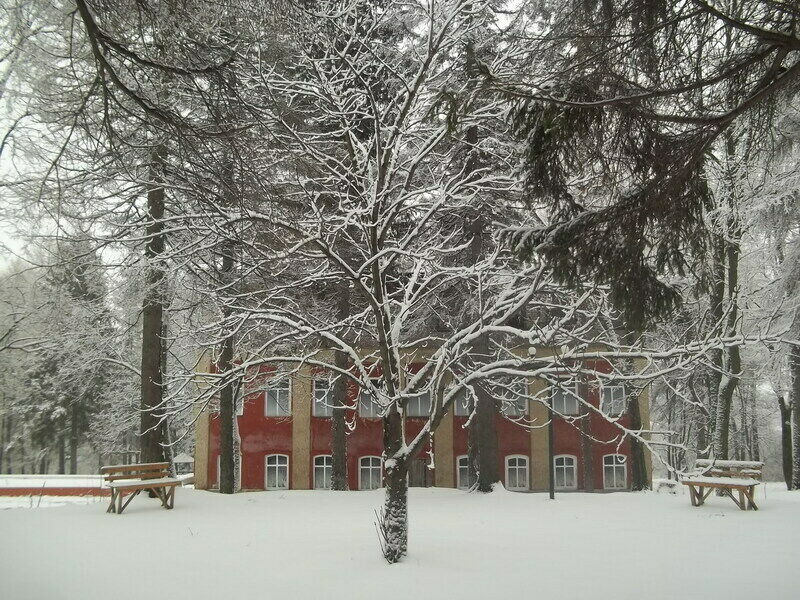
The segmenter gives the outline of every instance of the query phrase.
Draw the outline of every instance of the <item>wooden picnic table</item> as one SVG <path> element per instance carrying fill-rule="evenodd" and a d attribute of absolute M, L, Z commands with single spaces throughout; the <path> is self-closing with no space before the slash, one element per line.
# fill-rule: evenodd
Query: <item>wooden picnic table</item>
<path fill-rule="evenodd" d="M 701 506 L 714 490 L 719 490 L 737 504 L 741 510 L 759 510 L 754 498 L 755 487 L 760 484 L 763 466 L 763 462 L 699 459 L 695 461 L 695 471 L 687 476 L 680 482 L 689 488 L 691 502 L 693 506 Z"/>
<path fill-rule="evenodd" d="M 174 505 L 175 488 L 181 484 L 180 480 L 169 476 L 169 462 L 161 463 L 142 463 L 136 464 L 104 466 L 100 471 L 104 476 L 111 493 L 111 500 L 107 512 L 121 514 L 131 501 L 135 497 L 143 490 L 152 491 L 155 496 L 161 500 L 162 506 L 166 509 L 172 509 Z M 130 493 L 128 498 L 123 504 L 123 499 L 126 493 Z"/>

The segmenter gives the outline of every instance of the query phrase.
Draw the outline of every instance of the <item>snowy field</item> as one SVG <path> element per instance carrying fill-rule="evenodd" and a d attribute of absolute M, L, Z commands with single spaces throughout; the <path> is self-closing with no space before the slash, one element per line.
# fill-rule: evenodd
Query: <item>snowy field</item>
<path fill-rule="evenodd" d="M 729 499 L 711 497 L 703 507 L 691 507 L 687 495 L 654 494 L 560 494 L 554 503 L 544 494 L 495 493 L 486 497 L 454 490 L 416 489 L 411 491 L 409 556 L 399 565 L 387 566 L 379 554 L 373 512 L 382 503 L 382 491 L 341 493 L 304 491 L 245 493 L 227 497 L 208 492 L 179 488 L 174 511 L 162 511 L 156 501 L 139 496 L 122 515 L 108 515 L 102 498 L 52 508 L 0 510 L 0 598 L 7 600 L 131 599 L 152 596 L 199 600 L 227 598 L 320 599 L 467 599 L 536 598 L 541 600 L 701 598 L 786 599 L 798 597 L 793 573 L 800 557 L 800 496 L 773 484 L 757 493 L 760 512 L 741 512 Z M 26 500 L 7 497 L 2 503 Z"/>

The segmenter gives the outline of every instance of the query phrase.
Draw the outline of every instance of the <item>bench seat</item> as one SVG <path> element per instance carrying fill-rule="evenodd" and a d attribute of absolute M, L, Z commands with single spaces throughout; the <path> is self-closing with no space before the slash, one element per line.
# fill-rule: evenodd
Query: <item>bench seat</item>
<path fill-rule="evenodd" d="M 166 486 L 181 485 L 181 481 L 177 479 L 169 477 L 164 478 L 150 479 L 141 480 L 143 479 L 118 480 L 107 483 L 107 487 L 112 488 L 125 488 L 127 489 L 139 487 L 144 488 L 160 486 Z"/>
<path fill-rule="evenodd" d="M 704 487 L 708 486 L 723 487 L 753 487 L 760 484 L 761 482 L 751 479 L 728 477 L 718 477 L 690 476 L 680 482 L 685 485 L 696 485 Z"/>

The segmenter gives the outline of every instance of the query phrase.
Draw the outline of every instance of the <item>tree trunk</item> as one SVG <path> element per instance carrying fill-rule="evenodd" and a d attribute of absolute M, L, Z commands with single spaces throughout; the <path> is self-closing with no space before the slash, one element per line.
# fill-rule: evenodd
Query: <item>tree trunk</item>
<path fill-rule="evenodd" d="M 727 459 L 729 454 L 729 436 L 732 400 L 741 375 L 741 359 L 738 345 L 725 348 L 723 355 L 723 371 L 719 386 L 716 410 L 714 446 L 715 459 Z M 738 318 L 738 278 L 739 246 L 737 242 L 726 242 L 727 280 L 727 291 L 728 301 L 730 305 L 725 330 L 725 335 L 735 335 Z M 738 225 L 733 233 L 738 238 Z"/>
<path fill-rule="evenodd" d="M 474 386 L 477 399 L 475 407 L 475 414 L 470 425 L 468 434 L 469 448 L 469 460 L 473 464 L 476 478 L 476 490 L 480 492 L 489 493 L 500 480 L 498 465 L 498 440 L 496 427 L 497 401 L 487 388 L 486 383 L 482 381 Z"/>
<path fill-rule="evenodd" d="M 583 466 L 584 484 L 584 491 L 592 493 L 595 489 L 594 466 L 593 453 L 594 444 L 591 438 L 592 429 L 591 426 L 591 412 L 589 408 L 582 405 L 582 417 L 580 420 L 581 444 Z"/>
<path fill-rule="evenodd" d="M 236 414 L 232 381 L 228 381 L 220 391 L 220 474 L 219 489 L 220 493 L 231 494 L 235 492 L 236 482 L 235 484 L 236 475 L 234 433 Z M 229 336 L 222 343 L 222 349 L 218 363 L 219 372 L 225 374 L 229 373 L 232 367 L 233 351 L 233 336 Z M 223 258 L 223 265 L 229 260 L 227 256 Z"/>
<path fill-rule="evenodd" d="M 163 146 L 158 146 L 152 151 L 147 196 L 147 218 L 146 235 L 148 239 L 145 251 L 146 265 L 146 288 L 142 314 L 141 398 L 140 415 L 140 462 L 160 462 L 164 460 L 163 441 L 163 428 L 159 414 L 162 409 L 163 396 L 162 357 L 163 345 L 161 337 L 162 332 L 165 273 L 162 261 L 165 248 L 165 236 L 163 229 L 165 194 L 162 179 L 165 150 Z"/>
<path fill-rule="evenodd" d="M 337 374 L 333 383 L 331 400 L 333 405 L 331 424 L 332 431 L 331 444 L 332 467 L 331 490 L 348 491 L 347 470 L 347 438 L 345 406 L 347 398 L 347 379 L 343 376 Z M 337 291 L 337 320 L 340 324 L 350 316 L 350 290 L 349 283 L 346 279 Z M 336 368 L 342 371 L 348 369 L 349 361 L 347 354 L 340 350 L 334 350 L 334 359 Z M 339 334 L 344 335 L 345 331 Z"/>
<path fill-rule="evenodd" d="M 639 439 L 631 438 L 631 461 L 632 491 L 641 491 L 650 489 L 650 483 L 648 477 L 646 465 L 644 444 Z M 632 430 L 642 430 L 642 425 L 640 409 L 638 397 L 634 397 L 628 404 L 628 413 L 630 421 L 630 426 Z"/>
<path fill-rule="evenodd" d="M 77 474 L 77 470 L 79 439 L 79 407 L 74 402 L 71 409 L 70 430 L 70 474 Z"/>
<path fill-rule="evenodd" d="M 785 482 L 788 490 L 792 490 L 792 464 L 793 460 L 792 453 L 792 406 L 785 398 L 779 396 L 778 401 L 780 412 L 781 426 L 782 469 Z"/>
<path fill-rule="evenodd" d="M 348 491 L 347 470 L 347 452 L 346 417 L 345 411 L 347 387 L 347 379 L 339 374 L 333 382 L 332 395 L 333 408 L 331 425 L 332 429 L 331 447 L 332 463 L 332 469 L 331 490 Z M 347 354 L 339 350 L 334 350 L 335 367 L 343 370 L 347 368 L 349 363 Z"/>
<path fill-rule="evenodd" d="M 58 474 L 66 474 L 66 457 L 65 440 L 63 435 L 60 435 L 58 439 Z"/>
<path fill-rule="evenodd" d="M 800 346 L 796 345 L 790 346 L 789 361 L 789 366 L 791 386 L 790 390 L 792 403 L 791 410 L 792 436 L 792 490 L 800 490 Z"/>
<path fill-rule="evenodd" d="M 407 474 L 407 458 L 398 459 L 394 457 L 404 444 L 402 416 L 394 405 L 384 418 L 384 445 L 386 456 L 391 457 L 385 463 L 385 475 L 386 495 L 381 527 L 383 533 L 384 555 L 386 559 L 390 564 L 398 562 L 407 552 L 408 526 L 407 511 L 408 497 Z"/>

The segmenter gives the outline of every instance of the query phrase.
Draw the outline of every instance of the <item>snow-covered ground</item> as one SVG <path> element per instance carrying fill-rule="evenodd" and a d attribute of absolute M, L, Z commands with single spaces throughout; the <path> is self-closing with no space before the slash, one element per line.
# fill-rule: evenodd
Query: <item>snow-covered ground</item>
<path fill-rule="evenodd" d="M 795 571 L 800 552 L 800 492 L 788 493 L 776 484 L 758 491 L 759 512 L 741 512 L 729 499 L 711 497 L 703 507 L 691 507 L 687 494 L 560 494 L 554 503 L 546 495 L 500 492 L 486 496 L 445 489 L 411 490 L 409 556 L 399 565 L 388 566 L 379 555 L 373 510 L 380 506 L 383 492 L 257 492 L 227 496 L 188 489 L 177 489 L 175 510 L 161 510 L 157 501 L 139 496 L 122 515 L 105 514 L 105 502 L 36 509 L 0 510 L 0 599 L 11 600 L 133 599 L 151 595 L 195 600 L 228 598 L 323 599 L 402 599 L 535 598 L 543 600 L 701 598 L 796 599 Z"/>

